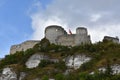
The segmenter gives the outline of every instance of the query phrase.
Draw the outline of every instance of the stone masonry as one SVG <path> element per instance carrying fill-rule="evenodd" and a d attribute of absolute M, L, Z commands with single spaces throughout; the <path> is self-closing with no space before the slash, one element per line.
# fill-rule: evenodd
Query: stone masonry
<path fill-rule="evenodd" d="M 76 34 L 69 34 L 64 30 L 65 29 L 60 26 L 56 25 L 52 25 L 47 27 L 46 26 L 45 33 L 45 38 L 46 38 L 51 42 L 49 43 L 53 43 L 57 45 L 71 46 L 75 46 L 83 44 L 87 44 L 91 43 L 90 36 L 89 36 L 86 28 L 82 27 L 78 27 L 76 30 Z M 29 40 L 27 41 L 26 41 L 20 44 L 11 46 L 10 53 L 11 54 L 13 54 L 17 51 L 24 51 L 30 48 L 33 48 L 34 45 L 40 42 L 40 41 L 33 40 Z"/>
<path fill-rule="evenodd" d="M 56 25 L 53 25 L 49 26 L 45 28 L 45 38 L 49 40 L 51 44 L 52 43 L 53 43 L 57 45 L 72 46 L 77 46 L 83 44 L 90 44 L 91 42 L 90 35 L 88 35 L 87 28 L 82 27 L 78 27 L 76 30 L 76 34 L 69 34 L 60 26 Z M 13 54 L 17 51 L 24 51 L 30 48 L 33 48 L 34 45 L 40 42 L 41 41 L 32 40 L 28 40 L 30 41 L 26 41 L 20 44 L 11 46 L 10 53 L 11 54 Z M 110 40 L 114 42 L 115 43 L 119 43 L 119 39 L 117 38 L 106 36 L 105 35 L 104 40 Z"/>
<path fill-rule="evenodd" d="M 91 43 L 91 41 L 90 36 L 89 36 L 86 28 L 82 27 L 78 27 L 76 30 L 76 34 L 67 34 L 67 33 L 61 26 L 53 25 L 52 26 L 48 26 L 45 30 L 45 36 L 50 42 L 51 43 L 57 44 L 58 45 L 71 46 L 75 46 L 83 44 L 87 44 Z"/>
<path fill-rule="evenodd" d="M 40 42 L 41 41 L 33 40 L 28 40 L 30 41 L 26 41 L 20 44 L 11 46 L 10 50 L 10 54 L 13 54 L 17 51 L 24 51 L 30 48 L 33 48 L 34 45 Z"/>

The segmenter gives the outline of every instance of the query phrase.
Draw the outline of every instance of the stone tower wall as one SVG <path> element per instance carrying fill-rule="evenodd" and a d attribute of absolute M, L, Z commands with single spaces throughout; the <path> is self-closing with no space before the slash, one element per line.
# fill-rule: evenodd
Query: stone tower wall
<path fill-rule="evenodd" d="M 87 29 L 83 27 L 78 27 L 76 30 L 76 35 L 88 35 Z"/>
<path fill-rule="evenodd" d="M 45 37 L 52 43 L 53 43 L 57 44 L 57 40 L 59 36 L 64 35 L 68 34 L 67 33 L 61 26 L 52 25 L 54 26 L 48 26 L 45 30 Z"/>
<path fill-rule="evenodd" d="M 88 34 L 87 29 L 83 27 L 80 27 L 76 29 L 75 44 L 75 45 L 86 44 L 90 43 L 91 42 L 90 37 Z"/>

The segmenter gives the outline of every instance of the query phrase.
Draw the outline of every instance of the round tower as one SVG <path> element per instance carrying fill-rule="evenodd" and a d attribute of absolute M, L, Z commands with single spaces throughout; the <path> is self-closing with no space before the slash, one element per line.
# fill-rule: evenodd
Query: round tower
<path fill-rule="evenodd" d="M 59 36 L 64 35 L 68 34 L 67 33 L 61 26 L 56 25 L 53 25 L 46 27 L 45 32 L 45 36 L 50 42 L 51 43 L 57 44 L 57 40 Z"/>
<path fill-rule="evenodd" d="M 76 30 L 75 43 L 77 45 L 83 44 L 87 44 L 91 42 L 90 40 L 90 36 L 88 35 L 87 28 L 82 27 L 78 27 Z"/>

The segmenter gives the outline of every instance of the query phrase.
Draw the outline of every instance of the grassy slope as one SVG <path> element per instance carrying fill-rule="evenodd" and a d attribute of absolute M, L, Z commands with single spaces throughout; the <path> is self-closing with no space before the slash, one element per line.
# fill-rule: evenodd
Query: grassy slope
<path fill-rule="evenodd" d="M 109 63 L 110 65 L 115 64 L 120 64 L 120 44 L 115 44 L 111 42 L 98 42 L 98 43 L 86 45 L 77 46 L 73 47 L 68 47 L 62 46 L 51 44 L 44 46 L 44 47 L 39 44 L 35 45 L 35 47 L 24 52 L 23 51 L 19 52 L 16 52 L 16 54 L 8 55 L 2 60 L 0 62 L 0 70 L 5 67 L 7 66 L 14 67 L 14 69 L 19 75 L 19 72 L 27 72 L 29 74 L 26 79 L 27 80 L 33 79 L 37 77 L 43 76 L 44 75 L 48 75 L 50 77 L 55 77 L 55 74 L 58 73 L 62 73 L 64 72 L 66 68 L 65 63 L 61 60 L 64 58 L 69 55 L 78 54 L 84 54 L 88 56 L 92 57 L 92 60 L 84 64 L 77 70 L 73 71 L 74 74 L 77 74 L 79 72 L 89 72 L 93 70 L 97 70 L 100 67 L 105 66 Z M 32 54 L 33 54 L 37 52 L 43 52 L 47 55 L 51 56 L 50 57 L 59 59 L 62 61 L 59 63 L 55 63 L 47 62 L 43 61 L 43 65 L 42 62 L 37 68 L 33 69 L 27 69 L 24 65 L 27 60 Z M 47 65 L 44 65 L 45 64 Z"/>

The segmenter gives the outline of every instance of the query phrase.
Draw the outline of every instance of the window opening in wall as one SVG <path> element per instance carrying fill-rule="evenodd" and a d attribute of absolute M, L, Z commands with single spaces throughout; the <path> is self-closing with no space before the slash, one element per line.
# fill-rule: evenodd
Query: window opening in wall
<path fill-rule="evenodd" d="M 55 30 L 58 31 L 58 29 Z"/>

